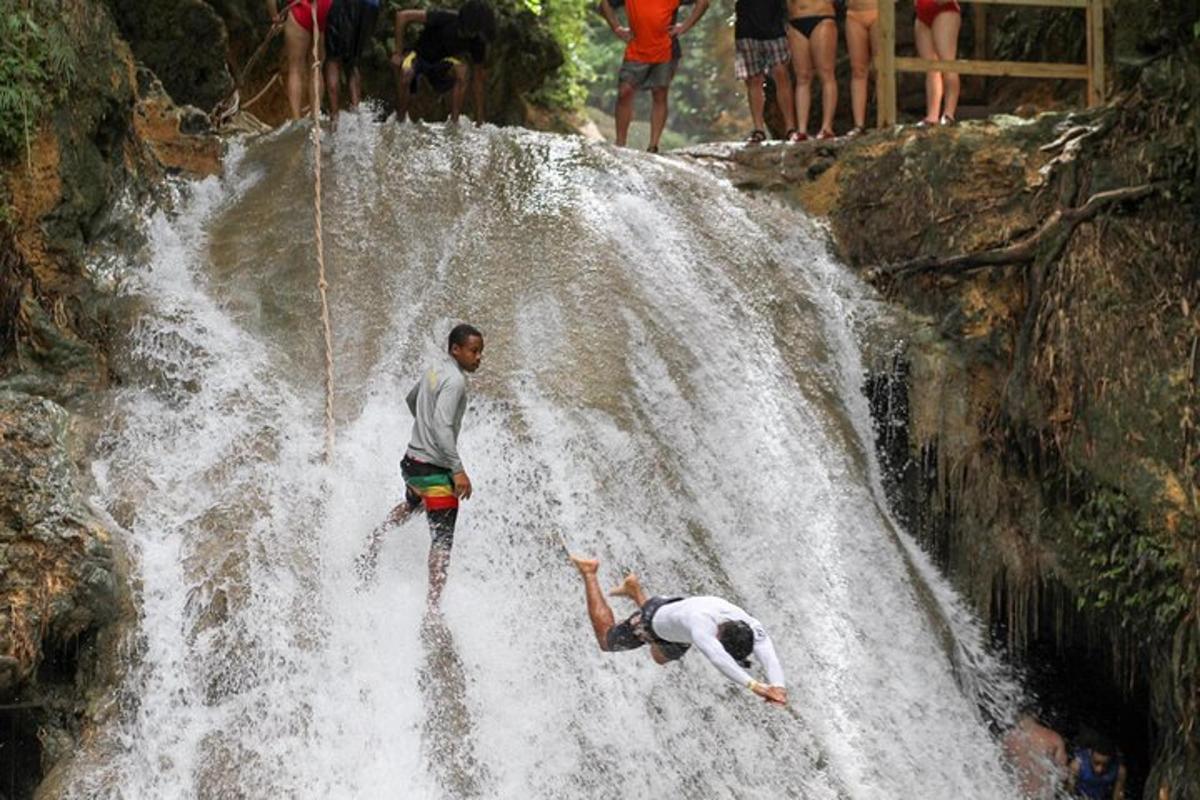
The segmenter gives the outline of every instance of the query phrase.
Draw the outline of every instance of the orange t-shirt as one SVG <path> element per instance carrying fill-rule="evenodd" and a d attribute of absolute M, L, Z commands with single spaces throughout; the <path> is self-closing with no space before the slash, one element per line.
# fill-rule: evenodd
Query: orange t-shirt
<path fill-rule="evenodd" d="M 634 38 L 627 45 L 625 52 L 625 60 L 649 63 L 662 63 L 670 61 L 672 56 L 672 45 L 668 30 L 674 22 L 675 14 L 680 5 L 680 0 L 624 0 L 628 22 Z"/>

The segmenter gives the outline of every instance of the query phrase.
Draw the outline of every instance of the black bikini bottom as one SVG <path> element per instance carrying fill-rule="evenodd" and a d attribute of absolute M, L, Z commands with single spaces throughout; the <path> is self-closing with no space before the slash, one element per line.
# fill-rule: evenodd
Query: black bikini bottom
<path fill-rule="evenodd" d="M 835 20 L 835 16 L 825 15 L 815 15 L 813 16 L 806 16 L 789 19 L 789 23 L 805 38 L 810 38 L 812 33 L 816 27 L 826 20 Z"/>

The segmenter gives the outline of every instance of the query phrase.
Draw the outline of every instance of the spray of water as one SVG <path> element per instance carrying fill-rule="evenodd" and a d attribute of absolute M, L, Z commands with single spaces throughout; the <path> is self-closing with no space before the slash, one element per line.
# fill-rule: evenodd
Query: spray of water
<path fill-rule="evenodd" d="M 871 309 L 865 290 L 829 258 L 811 224 L 682 165 L 573 139 L 505 130 L 379 125 L 348 117 L 325 156 L 327 247 L 336 338 L 339 440 L 334 464 L 321 465 L 320 333 L 312 272 L 305 133 L 291 128 L 233 153 L 223 177 L 194 185 L 178 213 L 149 218 L 145 262 L 131 270 L 129 292 L 143 308 L 118 364 L 128 380 L 106 402 L 107 431 L 96 466 L 97 500 L 126 530 L 136 565 L 139 618 L 113 730 L 120 754 L 73 778 L 76 797 L 482 797 L 1011 798 L 1012 790 L 978 709 L 982 699 L 1009 695 L 999 671 L 966 663 L 973 682 L 956 679 L 952 652 L 982 653 L 971 619 L 882 508 L 853 321 Z M 463 508 L 441 617 L 424 615 L 426 528 L 418 518 L 387 535 L 376 585 L 358 588 L 353 565 L 368 535 L 402 493 L 397 467 L 410 424 L 402 393 L 461 318 L 482 327 L 488 343 L 460 444 L 477 493 Z M 585 618 L 581 583 L 564 559 L 558 536 L 601 560 L 606 580 L 635 567 L 650 591 L 721 594 L 744 606 L 770 629 L 789 677 L 791 712 L 769 708 L 726 682 L 698 655 L 661 669 L 642 654 L 598 653 Z"/>

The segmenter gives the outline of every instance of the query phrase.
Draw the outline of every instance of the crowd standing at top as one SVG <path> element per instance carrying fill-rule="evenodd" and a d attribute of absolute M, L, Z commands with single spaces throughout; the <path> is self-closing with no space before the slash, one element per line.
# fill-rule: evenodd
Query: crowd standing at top
<path fill-rule="evenodd" d="M 422 77 L 438 95 L 449 95 L 451 120 L 457 122 L 470 87 L 476 122 L 483 122 L 486 50 L 496 34 L 496 15 L 487 0 L 467 0 L 456 10 L 436 8 L 399 10 L 395 12 L 395 44 L 391 59 L 396 81 L 396 110 L 398 122 L 407 117 L 409 102 Z M 331 125 L 336 128 L 340 104 L 340 86 L 344 75 L 349 89 L 351 109 L 357 106 L 361 98 L 361 77 L 357 64 L 374 33 L 380 11 L 380 0 L 291 0 L 280 10 L 279 0 L 265 0 L 273 22 L 283 27 L 287 65 L 286 90 L 291 118 L 298 119 L 302 114 L 304 75 L 313 46 L 313 7 L 315 2 L 319 57 L 324 65 L 324 83 L 328 96 Z M 422 27 L 413 47 L 406 50 L 405 33 L 414 24 Z"/>
<path fill-rule="evenodd" d="M 820 80 L 822 120 L 813 138 L 834 139 L 833 123 L 839 97 L 835 69 L 838 42 L 837 27 L 838 11 L 845 13 L 845 38 L 851 62 L 851 104 L 854 126 L 846 135 L 855 136 L 865 131 L 870 65 L 880 51 L 879 0 L 735 0 L 735 77 L 745 82 L 753 126 L 747 144 L 758 144 L 768 140 L 764 117 L 766 77 L 774 79 L 778 106 L 786 127 L 785 140 L 795 142 L 808 140 L 814 74 Z M 649 90 L 653 96 L 649 150 L 656 153 L 667 113 L 667 92 L 682 54 L 677 40 L 691 29 L 708 8 L 709 0 L 600 0 L 600 9 L 614 34 L 627 45 L 618 76 L 617 145 L 625 145 L 635 92 Z M 955 60 L 962 13 L 957 0 L 915 0 L 915 38 L 919 55 L 928 60 Z M 927 109 L 921 125 L 954 125 L 960 86 L 958 74 L 933 71 L 926 75 Z M 686 1 L 695 7 L 684 23 L 678 25 L 676 16 Z M 623 5 L 628 25 L 622 25 L 615 10 Z"/>

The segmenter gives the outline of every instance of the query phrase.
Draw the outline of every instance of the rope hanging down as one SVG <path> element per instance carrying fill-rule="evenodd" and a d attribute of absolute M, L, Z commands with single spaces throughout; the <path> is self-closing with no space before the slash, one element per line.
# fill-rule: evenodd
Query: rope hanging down
<path fill-rule="evenodd" d="M 314 151 L 314 202 L 315 242 L 318 271 L 318 288 L 320 300 L 325 352 L 325 445 L 324 458 L 327 464 L 332 458 L 334 445 L 333 374 L 332 332 L 328 302 L 323 243 L 322 210 L 320 101 L 321 87 L 320 32 L 317 5 L 317 0 L 310 0 L 313 27 L 312 110 L 313 125 L 312 132 Z"/>

